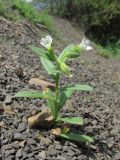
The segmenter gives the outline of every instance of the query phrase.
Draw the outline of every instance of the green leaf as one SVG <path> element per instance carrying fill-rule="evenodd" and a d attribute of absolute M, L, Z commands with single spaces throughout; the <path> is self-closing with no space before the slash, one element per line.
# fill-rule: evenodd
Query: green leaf
<path fill-rule="evenodd" d="M 79 57 L 82 50 L 79 46 L 80 45 L 76 45 L 72 44 L 68 46 L 62 51 L 63 52 L 59 55 L 58 59 L 59 61 L 64 62 L 69 58 L 75 58 Z"/>
<path fill-rule="evenodd" d="M 62 72 L 67 75 L 70 75 L 70 67 L 64 63 L 63 62 L 59 62 L 59 67 Z"/>
<path fill-rule="evenodd" d="M 93 89 L 91 86 L 87 85 L 75 84 L 77 85 L 74 84 L 70 84 L 72 85 L 68 85 L 62 88 L 63 92 L 65 90 L 71 90 L 76 91 L 74 90 L 79 91 L 92 91 Z"/>
<path fill-rule="evenodd" d="M 58 58 L 59 61 L 63 62 L 67 59 L 66 55 L 68 54 L 66 53 L 70 53 L 69 52 L 74 46 L 74 44 L 70 44 L 72 45 L 67 46 L 61 53 Z"/>
<path fill-rule="evenodd" d="M 69 89 L 67 89 L 65 90 L 60 92 L 59 95 L 59 111 L 62 109 L 68 98 L 72 95 L 74 91 Z"/>
<path fill-rule="evenodd" d="M 53 99 L 48 99 L 47 101 L 48 107 L 49 107 L 54 118 L 55 119 L 57 119 L 58 115 L 58 110 L 57 103 L 56 98 L 55 100 L 55 95 L 53 95 L 53 92 L 49 89 L 48 88 L 47 95 L 50 97 L 54 97 Z"/>
<path fill-rule="evenodd" d="M 83 119 L 80 117 L 67 117 L 63 118 L 59 118 L 59 120 L 67 123 L 74 124 L 83 125 Z"/>
<path fill-rule="evenodd" d="M 50 76 L 51 75 L 56 75 L 54 74 L 59 73 L 62 71 L 58 70 L 57 71 L 56 65 L 55 67 L 54 63 L 47 59 L 43 57 L 41 57 L 41 62 L 44 67 Z"/>
<path fill-rule="evenodd" d="M 36 53 L 40 58 L 43 57 L 51 61 L 55 61 L 56 57 L 55 59 L 55 55 L 53 51 L 51 50 L 49 50 L 49 52 L 42 49 L 34 46 L 32 44 L 30 47 L 34 53 Z"/>
<path fill-rule="evenodd" d="M 69 134 L 61 134 L 60 137 L 70 140 L 78 142 L 90 142 L 90 143 L 94 142 L 94 139 L 93 138 L 86 135 L 82 135 L 71 133 Z"/>
<path fill-rule="evenodd" d="M 44 98 L 44 95 L 41 93 L 33 90 L 31 91 L 21 91 L 15 94 L 15 97 L 20 97 L 33 98 Z"/>
<path fill-rule="evenodd" d="M 39 57 L 43 57 L 47 59 L 49 59 L 48 54 L 50 54 L 46 51 L 40 48 L 36 47 L 32 45 L 30 45 L 30 47 L 34 53 L 36 53 Z"/>
<path fill-rule="evenodd" d="M 72 51 L 68 53 L 67 56 L 69 58 L 75 58 L 79 57 L 82 51 L 83 51 L 82 47 L 81 49 L 79 45 L 78 45 L 74 46 L 75 47 L 71 50 Z"/>
<path fill-rule="evenodd" d="M 88 85 L 84 85 L 76 84 L 77 85 L 72 84 L 70 85 L 68 85 L 59 89 L 60 90 L 59 97 L 59 110 L 61 110 L 69 97 L 73 95 L 72 94 L 75 92 L 73 91 L 91 91 L 94 89 L 92 87 Z"/>

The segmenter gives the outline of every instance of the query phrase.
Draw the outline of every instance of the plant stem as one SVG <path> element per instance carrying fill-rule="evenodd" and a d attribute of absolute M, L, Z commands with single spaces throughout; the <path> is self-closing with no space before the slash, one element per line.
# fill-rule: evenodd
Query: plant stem
<path fill-rule="evenodd" d="M 57 74 L 56 79 L 56 89 L 55 87 L 56 94 L 56 98 L 58 102 L 58 100 L 59 88 L 59 80 L 60 76 L 58 72 Z"/>
<path fill-rule="evenodd" d="M 55 81 L 56 87 L 55 87 L 56 101 L 56 110 L 55 121 L 58 117 L 58 105 L 59 101 L 58 103 L 59 99 L 59 81 L 60 77 L 59 73 L 57 73 L 56 78 L 56 83 Z"/>

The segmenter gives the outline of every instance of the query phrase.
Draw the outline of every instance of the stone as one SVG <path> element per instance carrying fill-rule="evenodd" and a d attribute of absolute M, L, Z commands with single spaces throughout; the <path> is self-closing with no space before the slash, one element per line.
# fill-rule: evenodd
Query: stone
<path fill-rule="evenodd" d="M 60 150 L 62 149 L 62 145 L 58 144 L 56 144 L 55 147 L 55 149 Z"/>
<path fill-rule="evenodd" d="M 34 86 L 38 87 L 40 86 L 44 91 L 47 87 L 48 88 L 52 90 L 55 90 L 55 84 L 50 82 L 39 79 L 35 78 L 33 78 L 29 80 L 29 84 L 32 85 L 36 85 Z"/>
<path fill-rule="evenodd" d="M 5 94 L 0 94 L 0 101 L 4 101 L 5 99 Z"/>
<path fill-rule="evenodd" d="M 21 132 L 25 131 L 26 129 L 26 125 L 24 123 L 20 123 L 18 127 L 18 131 Z"/>
<path fill-rule="evenodd" d="M 107 139 L 107 143 L 109 148 L 112 148 L 114 144 L 114 138 L 112 137 Z"/>
<path fill-rule="evenodd" d="M 55 156 L 57 153 L 56 148 L 55 150 L 53 145 L 50 145 L 48 148 L 48 152 L 50 156 Z"/>
<path fill-rule="evenodd" d="M 26 145 L 24 149 L 25 152 L 29 152 L 30 151 L 30 147 Z"/>
<path fill-rule="evenodd" d="M 61 128 L 55 128 L 51 130 L 51 133 L 56 136 L 60 136 L 61 132 Z"/>
<path fill-rule="evenodd" d="M 28 159 L 28 154 L 27 153 L 23 151 L 23 155 L 22 159 L 24 160 Z"/>
<path fill-rule="evenodd" d="M 118 153 L 116 153 L 114 159 L 115 160 L 120 160 L 120 152 Z"/>
<path fill-rule="evenodd" d="M 45 151 L 41 151 L 38 155 L 39 158 L 41 158 L 45 159 L 46 157 L 46 152 Z"/>
<path fill-rule="evenodd" d="M 31 145 L 36 145 L 37 141 L 36 143 L 36 140 L 30 139 L 26 142 L 30 145 L 33 144 Z"/>
<path fill-rule="evenodd" d="M 68 154 L 71 158 L 72 157 L 76 154 L 71 150 L 69 149 L 67 153 L 67 156 Z"/>
<path fill-rule="evenodd" d="M 29 159 L 30 158 L 34 156 L 34 152 L 30 153 L 28 155 Z"/>
<path fill-rule="evenodd" d="M 6 150 L 5 152 L 5 156 L 6 158 L 10 155 L 15 153 L 15 149 L 10 149 L 12 150 Z"/>
<path fill-rule="evenodd" d="M 12 145 L 10 144 L 5 144 L 7 145 L 4 145 L 1 147 L 1 151 L 5 152 L 5 150 L 7 150 L 12 149 Z"/>
<path fill-rule="evenodd" d="M 21 147 L 25 147 L 25 145 L 27 141 L 25 140 L 21 141 L 17 144 Z"/>
<path fill-rule="evenodd" d="M 59 160 L 67 160 L 65 157 L 58 155 L 56 159 Z"/>
<path fill-rule="evenodd" d="M 23 116 L 22 121 L 25 125 L 27 123 L 27 119 L 28 118 L 24 117 Z"/>
<path fill-rule="evenodd" d="M 23 138 L 22 134 L 20 133 L 15 133 L 14 136 L 14 140 L 22 140 Z"/>
<path fill-rule="evenodd" d="M 9 140 L 8 139 L 4 139 L 2 142 L 2 146 L 3 145 L 7 144 Z"/>
<path fill-rule="evenodd" d="M 47 146 L 51 144 L 52 142 L 50 138 L 48 137 L 44 138 L 46 137 L 41 137 L 40 141 L 41 139 L 40 143 L 41 145 L 41 143 L 47 145 Z"/>
<path fill-rule="evenodd" d="M 68 146 L 63 146 L 63 150 L 66 151 L 68 151 Z"/>
<path fill-rule="evenodd" d="M 21 158 L 23 154 L 22 153 L 22 149 L 19 149 L 16 153 L 16 158 Z"/>
<path fill-rule="evenodd" d="M 35 127 L 39 128 L 43 128 L 47 129 L 51 127 L 52 126 L 54 121 L 53 120 L 53 116 L 51 116 L 51 114 L 49 110 L 43 110 L 43 111 L 35 115 L 28 118 L 28 124 L 29 128 L 37 128 Z"/>
<path fill-rule="evenodd" d="M 86 160 L 88 158 L 84 155 L 81 155 L 79 156 L 80 160 Z"/>
<path fill-rule="evenodd" d="M 30 160 L 35 160 L 35 158 L 31 157 Z"/>
<path fill-rule="evenodd" d="M 12 97 L 9 95 L 7 95 L 4 101 L 5 104 L 8 105 L 12 103 Z"/>
<path fill-rule="evenodd" d="M 14 159 L 14 155 L 11 155 L 6 158 L 4 159 L 7 160 L 13 160 Z"/>

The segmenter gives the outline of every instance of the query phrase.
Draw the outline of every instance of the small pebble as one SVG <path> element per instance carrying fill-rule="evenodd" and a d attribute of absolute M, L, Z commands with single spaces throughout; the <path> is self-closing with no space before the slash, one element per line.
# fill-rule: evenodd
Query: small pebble
<path fill-rule="evenodd" d="M 22 153 L 22 149 L 19 149 L 16 153 L 16 158 L 21 158 L 23 154 Z"/>

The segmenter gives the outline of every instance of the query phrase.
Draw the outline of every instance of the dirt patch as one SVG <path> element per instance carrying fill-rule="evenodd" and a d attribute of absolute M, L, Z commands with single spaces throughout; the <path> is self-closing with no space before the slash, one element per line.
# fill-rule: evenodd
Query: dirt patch
<path fill-rule="evenodd" d="M 84 54 L 78 59 L 74 61 L 70 61 L 70 65 L 75 68 L 73 77 L 70 80 L 65 77 L 61 79 L 61 84 L 64 84 L 68 82 L 76 83 L 89 84 L 94 87 L 94 91 L 91 93 L 75 93 L 69 105 L 72 105 L 72 109 L 65 107 L 61 114 L 69 116 L 80 116 L 84 117 L 85 123 L 84 133 L 95 137 L 95 144 L 87 144 L 75 143 L 57 139 L 49 133 L 51 131 L 42 130 L 28 129 L 27 122 L 27 116 L 32 115 L 37 111 L 43 108 L 45 109 L 46 105 L 43 100 L 13 99 L 12 96 L 18 91 L 24 89 L 29 89 L 28 80 L 34 77 L 41 78 L 43 75 L 46 79 L 50 79 L 43 70 L 38 57 L 32 53 L 28 46 L 28 45 L 33 44 L 40 46 L 40 38 L 49 32 L 44 29 L 40 29 L 29 23 L 30 28 L 23 24 L 15 24 L 0 18 L 0 34 L 1 38 L 0 51 L 0 107 L 12 111 L 3 113 L 2 108 L 0 117 L 1 121 L 1 152 L 0 157 L 4 160 L 20 159 L 24 160 L 26 159 L 35 160 L 46 159 L 52 160 L 56 159 L 61 160 L 95 160 L 120 160 L 120 154 L 119 152 L 120 148 L 120 87 L 120 62 L 116 60 L 106 59 L 95 54 L 95 50 Z M 62 36 L 64 35 L 63 42 L 61 38 L 54 40 L 56 45 L 54 46 L 57 52 L 63 49 L 65 45 L 74 42 L 78 43 L 83 38 L 81 32 L 73 27 L 68 21 L 56 18 L 55 21 L 57 28 Z M 80 127 L 77 126 L 73 128 L 74 132 L 83 132 Z"/>

